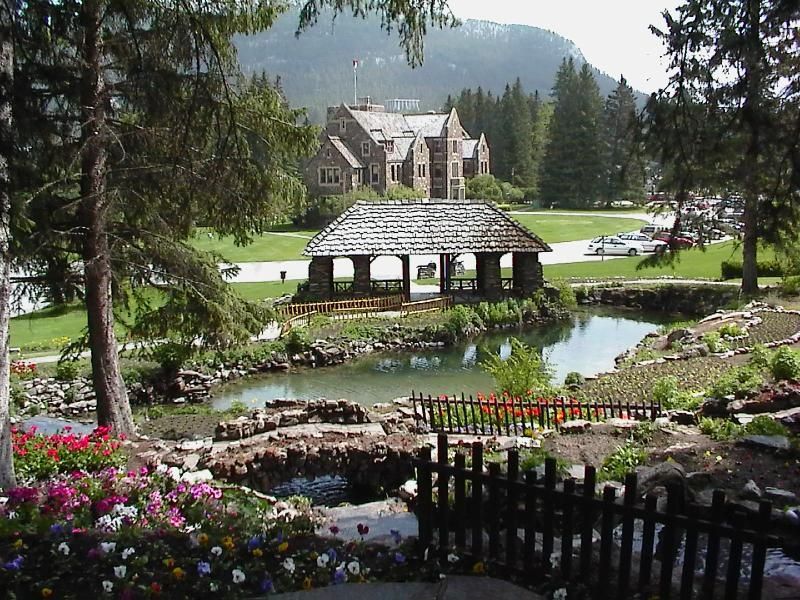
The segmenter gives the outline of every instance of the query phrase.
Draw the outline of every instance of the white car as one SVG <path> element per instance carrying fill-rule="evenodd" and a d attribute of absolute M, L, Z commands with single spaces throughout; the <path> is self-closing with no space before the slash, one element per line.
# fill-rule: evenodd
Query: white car
<path fill-rule="evenodd" d="M 615 236 L 600 236 L 590 241 L 586 252 L 600 255 L 607 254 L 613 254 L 635 256 L 644 252 L 642 244 L 636 241 L 626 240 L 621 239 Z"/>
<path fill-rule="evenodd" d="M 666 242 L 651 239 L 650 236 L 640 232 L 631 232 L 627 233 L 618 233 L 616 237 L 624 241 L 631 241 L 640 243 L 644 252 L 659 252 L 665 250 L 668 245 Z"/>

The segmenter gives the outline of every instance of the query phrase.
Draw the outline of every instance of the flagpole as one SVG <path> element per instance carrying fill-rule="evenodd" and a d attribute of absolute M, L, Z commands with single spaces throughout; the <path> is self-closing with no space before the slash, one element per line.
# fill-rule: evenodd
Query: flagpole
<path fill-rule="evenodd" d="M 353 72 L 354 94 L 354 106 L 358 106 L 357 89 L 357 73 L 358 61 L 354 59 L 353 64 Z"/>

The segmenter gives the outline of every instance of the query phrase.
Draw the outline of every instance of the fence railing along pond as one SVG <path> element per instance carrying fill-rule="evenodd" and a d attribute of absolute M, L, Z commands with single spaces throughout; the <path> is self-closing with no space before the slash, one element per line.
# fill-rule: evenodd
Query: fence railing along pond
<path fill-rule="evenodd" d="M 723 491 L 714 491 L 711 506 L 689 505 L 680 486 L 668 486 L 665 505 L 651 492 L 641 502 L 636 473 L 627 475 L 621 502 L 612 486 L 605 487 L 600 498 L 596 497 L 597 474 L 594 468 L 586 465 L 582 484 L 569 477 L 559 484 L 556 460 L 547 458 L 542 479 L 534 469 L 521 473 L 519 452 L 508 450 L 505 474 L 497 462 L 490 462 L 485 470 L 482 443 L 474 443 L 468 456 L 464 447 L 458 447 L 451 464 L 447 436 L 438 435 L 437 461 L 432 460 L 430 447 L 423 449 L 415 463 L 418 480 L 418 515 L 420 552 L 436 552 L 445 563 L 452 552 L 461 560 L 484 563 L 491 573 L 521 579 L 533 584 L 580 582 L 595 599 L 628 598 L 639 592 L 642 598 L 717 598 L 758 600 L 761 596 L 767 547 L 777 545 L 779 540 L 769 534 L 771 503 L 760 501 L 757 516 L 742 523 L 725 522 L 729 506 Z M 743 567 L 749 572 L 749 582 L 742 577 Z"/>
<path fill-rule="evenodd" d="M 417 397 L 412 390 L 411 399 L 416 421 L 430 431 L 450 433 L 505 435 L 522 435 L 526 429 L 547 428 L 560 429 L 566 421 L 578 419 L 597 422 L 612 418 L 655 420 L 661 413 L 661 402 L 599 401 L 583 402 L 576 399 L 562 398 L 519 398 L 489 395 L 489 397 L 480 396 L 476 399 L 471 396 L 424 396 L 421 392 Z"/>

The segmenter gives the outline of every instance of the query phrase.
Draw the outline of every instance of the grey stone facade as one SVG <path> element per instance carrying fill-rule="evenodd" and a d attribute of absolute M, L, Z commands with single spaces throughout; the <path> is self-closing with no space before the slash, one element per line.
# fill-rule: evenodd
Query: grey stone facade
<path fill-rule="evenodd" d="M 309 284 L 309 296 L 313 298 L 322 300 L 330 298 L 333 294 L 333 258 L 325 256 L 315 256 L 311 258 L 309 266 L 309 276 L 308 280 Z"/>

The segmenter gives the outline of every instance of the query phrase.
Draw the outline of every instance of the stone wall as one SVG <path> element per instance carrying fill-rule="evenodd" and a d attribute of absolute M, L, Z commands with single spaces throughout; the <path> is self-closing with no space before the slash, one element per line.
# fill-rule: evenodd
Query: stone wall
<path fill-rule="evenodd" d="M 309 266 L 308 293 L 309 299 L 328 299 L 332 294 L 333 270 L 333 257 L 320 257 L 316 256 L 311 259 Z"/>
<path fill-rule="evenodd" d="M 660 285 L 648 286 L 588 286 L 576 289 L 576 298 L 580 304 L 601 304 L 672 313 L 681 313 L 693 315 L 705 315 L 729 304 L 740 297 L 738 287 L 723 285 L 710 285 L 696 286 L 664 283 Z"/>

